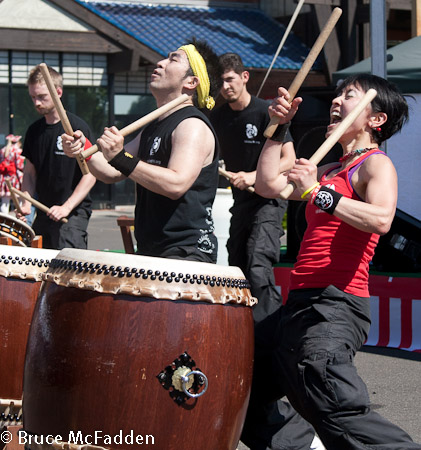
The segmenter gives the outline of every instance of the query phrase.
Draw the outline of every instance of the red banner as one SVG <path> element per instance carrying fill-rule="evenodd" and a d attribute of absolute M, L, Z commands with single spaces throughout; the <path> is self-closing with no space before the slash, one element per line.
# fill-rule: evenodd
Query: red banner
<path fill-rule="evenodd" d="M 397 277 L 390 275 L 376 275 L 370 274 L 369 283 L 371 297 L 370 302 L 372 323 L 366 345 L 389 347 L 421 352 L 421 277 Z M 280 289 L 285 303 L 288 293 L 289 278 L 292 267 L 274 267 L 275 282 Z"/>

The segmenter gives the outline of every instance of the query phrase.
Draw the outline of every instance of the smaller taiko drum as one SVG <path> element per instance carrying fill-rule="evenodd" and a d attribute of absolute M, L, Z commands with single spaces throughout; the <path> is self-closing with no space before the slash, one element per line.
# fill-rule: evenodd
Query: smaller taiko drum
<path fill-rule="evenodd" d="M 169 259 L 71 249 L 64 249 L 56 257 L 43 277 L 45 281 L 40 292 L 28 341 L 24 378 L 23 426 L 28 438 L 27 448 L 34 450 L 53 448 L 45 443 L 45 436 L 60 436 L 62 441 L 52 446 L 74 444 L 77 436 L 92 449 L 100 447 L 119 450 L 138 449 L 141 442 L 163 450 L 194 450 L 201 449 L 236 450 L 246 413 L 251 386 L 254 345 L 252 306 L 256 301 L 251 295 L 248 282 L 239 268 Z"/>
<path fill-rule="evenodd" d="M 42 280 L 42 273 L 46 271 L 50 262 L 57 254 L 59 250 L 49 250 L 0 245 L 0 385 L 0 430 L 3 426 L 20 422 L 20 412 L 22 399 L 23 372 L 25 357 L 26 345 L 32 317 Z"/>
<path fill-rule="evenodd" d="M 30 247 L 31 243 L 35 236 L 35 232 L 29 225 L 22 221 L 11 215 L 0 213 L 0 235 L 12 239 L 13 242 L 23 247 Z"/>

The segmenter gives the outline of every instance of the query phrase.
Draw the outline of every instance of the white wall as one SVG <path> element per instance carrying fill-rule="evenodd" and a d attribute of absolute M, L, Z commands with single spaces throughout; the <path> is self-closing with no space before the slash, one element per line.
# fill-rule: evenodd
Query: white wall
<path fill-rule="evenodd" d="M 226 247 L 226 243 L 229 236 L 229 229 L 231 214 L 229 211 L 233 204 L 232 191 L 229 189 L 218 188 L 216 197 L 214 203 L 212 213 L 215 225 L 215 233 L 218 239 L 218 252 L 217 265 L 228 265 L 228 255 Z"/>
<path fill-rule="evenodd" d="M 398 208 L 421 221 L 421 94 L 411 94 L 414 99 L 406 97 L 410 110 L 410 117 L 409 121 L 403 128 L 401 133 L 397 134 L 387 141 L 387 154 L 392 160 L 398 172 L 398 185 L 399 189 L 398 198 Z"/>

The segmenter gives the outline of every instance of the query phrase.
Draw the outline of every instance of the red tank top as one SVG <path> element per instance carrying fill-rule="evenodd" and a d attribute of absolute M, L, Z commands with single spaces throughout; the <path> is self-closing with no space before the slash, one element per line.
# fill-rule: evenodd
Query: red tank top
<path fill-rule="evenodd" d="M 297 260 L 291 273 L 290 289 L 323 288 L 332 284 L 345 292 L 362 297 L 369 297 L 368 284 L 369 265 L 379 238 L 378 234 L 363 232 L 347 224 L 338 218 L 323 211 L 308 202 L 306 208 L 306 219 L 308 225 L 303 238 Z M 327 181 L 326 178 L 327 174 L 339 166 L 334 167 L 323 174 L 320 184 L 331 188 L 349 198 L 360 200 L 359 196 L 355 193 L 350 181 L 351 175 L 364 160 L 374 153 L 385 154 L 376 149 L 363 155 L 352 164 Z"/>

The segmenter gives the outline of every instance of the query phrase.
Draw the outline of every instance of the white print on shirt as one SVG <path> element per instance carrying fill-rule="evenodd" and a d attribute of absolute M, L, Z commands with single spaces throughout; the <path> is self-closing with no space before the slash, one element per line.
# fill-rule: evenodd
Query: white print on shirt
<path fill-rule="evenodd" d="M 200 237 L 198 241 L 198 250 L 204 253 L 212 254 L 214 251 L 215 246 L 211 241 L 208 234 L 205 234 Z"/>
<path fill-rule="evenodd" d="M 214 222 L 213 224 L 212 211 L 212 207 L 208 207 L 206 208 L 207 216 L 205 220 L 208 225 L 212 225 L 213 226 Z"/>
<path fill-rule="evenodd" d="M 215 228 L 212 216 L 212 210 L 211 206 L 206 208 L 207 214 L 206 222 L 209 226 L 209 229 L 207 230 L 200 229 L 201 235 L 198 240 L 198 249 L 205 253 L 211 254 L 214 252 L 215 246 L 209 237 L 209 233 L 213 233 Z"/>
<path fill-rule="evenodd" d="M 56 145 L 57 149 L 55 150 L 55 154 L 58 155 L 65 155 L 65 154 L 63 150 L 62 139 L 60 134 L 57 138 Z"/>
<path fill-rule="evenodd" d="M 161 138 L 159 137 L 155 137 L 151 148 L 150 150 L 150 154 L 151 156 L 155 154 L 158 150 L 160 146 L 161 140 Z"/>
<path fill-rule="evenodd" d="M 258 132 L 257 128 L 255 125 L 251 124 L 246 124 L 246 135 L 248 139 L 252 139 L 257 136 Z"/>

